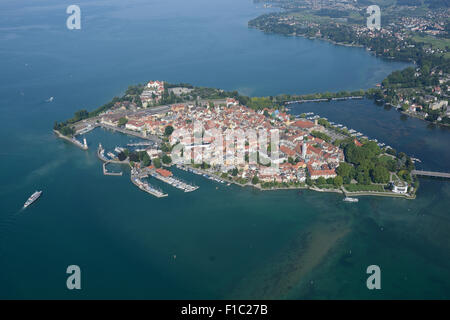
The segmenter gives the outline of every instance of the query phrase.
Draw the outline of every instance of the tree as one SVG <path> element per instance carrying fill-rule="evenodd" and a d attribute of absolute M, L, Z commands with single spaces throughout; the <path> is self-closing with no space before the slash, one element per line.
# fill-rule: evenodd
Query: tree
<path fill-rule="evenodd" d="M 169 136 L 173 133 L 174 129 L 172 126 L 169 125 L 165 127 L 164 134 L 167 136 Z"/>
<path fill-rule="evenodd" d="M 340 176 L 336 176 L 334 179 L 333 183 L 336 188 L 340 188 L 338 187 L 342 186 L 343 182 L 343 178 Z"/>
<path fill-rule="evenodd" d="M 170 164 L 172 161 L 171 157 L 167 155 L 163 155 L 162 160 L 163 163 L 166 164 Z"/>
<path fill-rule="evenodd" d="M 316 180 L 318 186 L 319 185 L 325 185 L 326 183 L 326 179 L 324 177 L 320 177 Z"/>
<path fill-rule="evenodd" d="M 128 121 L 129 120 L 124 117 L 120 118 L 118 121 L 118 125 L 121 126 L 127 125 L 126 124 Z"/>
<path fill-rule="evenodd" d="M 339 176 L 343 177 L 347 177 L 350 175 L 352 168 L 353 167 L 349 164 L 344 162 L 341 162 L 339 166 L 336 170 L 336 172 Z"/>
<path fill-rule="evenodd" d="M 118 157 L 119 161 L 124 161 L 127 157 L 125 153 L 124 152 L 120 152 L 117 157 Z"/>
<path fill-rule="evenodd" d="M 169 144 L 167 143 L 162 143 L 161 146 L 161 150 L 164 152 L 169 152 L 171 149 Z"/>
<path fill-rule="evenodd" d="M 153 163 L 156 169 L 157 168 L 161 168 L 161 160 L 159 158 L 155 158 L 154 160 L 153 158 Z"/>
<path fill-rule="evenodd" d="M 388 170 L 384 166 L 378 165 L 372 171 L 371 169 L 371 173 L 372 181 L 376 183 L 385 183 L 389 182 L 390 174 Z"/>
<path fill-rule="evenodd" d="M 356 179 L 359 184 L 368 185 L 372 182 L 371 181 L 370 177 L 368 173 L 363 171 L 361 171 L 357 173 Z"/>
<path fill-rule="evenodd" d="M 131 152 L 129 156 L 130 160 L 131 161 L 135 162 L 139 162 L 140 161 L 140 157 L 138 152 Z"/>
<path fill-rule="evenodd" d="M 151 160 L 148 154 L 146 153 L 148 152 L 144 152 L 142 156 L 142 163 L 144 167 L 146 167 L 150 165 L 151 164 Z"/>
<path fill-rule="evenodd" d="M 259 179 L 258 176 L 255 175 L 252 179 L 252 181 L 251 181 L 253 185 L 255 185 L 259 183 Z"/>
<path fill-rule="evenodd" d="M 238 169 L 237 168 L 233 168 L 231 173 L 233 177 L 234 176 L 237 176 L 238 172 Z"/>
<path fill-rule="evenodd" d="M 326 134 L 319 131 L 317 131 L 313 130 L 311 133 L 312 136 L 319 138 L 327 142 L 330 142 L 331 141 L 331 137 Z M 326 121 L 325 119 L 324 121 Z"/>

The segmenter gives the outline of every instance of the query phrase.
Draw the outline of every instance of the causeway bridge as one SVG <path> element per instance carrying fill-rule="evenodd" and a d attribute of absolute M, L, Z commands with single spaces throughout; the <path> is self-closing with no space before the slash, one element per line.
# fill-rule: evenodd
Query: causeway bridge
<path fill-rule="evenodd" d="M 437 177 L 444 178 L 449 178 L 450 180 L 450 173 L 440 172 L 424 171 L 418 170 L 415 170 L 411 171 L 411 174 L 421 176 Z"/>

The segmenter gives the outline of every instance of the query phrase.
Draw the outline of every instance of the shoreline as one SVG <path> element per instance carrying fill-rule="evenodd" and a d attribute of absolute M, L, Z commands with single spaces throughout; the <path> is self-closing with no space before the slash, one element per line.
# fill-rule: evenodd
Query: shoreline
<path fill-rule="evenodd" d="M 217 175 L 216 173 L 212 173 L 203 169 L 199 168 L 193 168 L 205 174 L 210 175 L 225 181 L 236 185 L 240 187 L 251 187 L 256 189 L 260 191 L 269 191 L 292 190 L 309 190 L 317 192 L 326 193 L 337 193 L 342 194 L 347 197 L 348 196 L 377 196 L 399 198 L 404 198 L 410 200 L 416 199 L 416 194 L 412 195 L 384 192 L 370 191 L 350 192 L 346 190 L 338 189 L 321 189 L 317 187 L 309 186 L 306 185 L 302 186 L 284 187 L 262 188 L 259 184 L 255 185 L 250 182 L 245 184 L 241 184 L 235 181 L 227 179 Z"/>
<path fill-rule="evenodd" d="M 410 58 L 407 60 L 396 59 L 395 57 L 387 57 L 378 54 L 374 52 L 369 48 L 363 45 L 353 44 L 349 44 L 342 42 L 338 42 L 330 39 L 318 37 L 310 37 L 305 35 L 293 33 L 287 34 L 266 31 L 262 29 L 255 26 L 249 26 L 249 28 L 252 28 L 268 34 L 272 34 L 281 35 L 288 37 L 301 37 L 305 39 L 312 40 L 317 40 L 324 41 L 331 44 L 338 46 L 361 48 L 365 49 L 368 52 L 375 57 L 384 59 L 388 61 L 411 63 L 417 66 L 417 61 L 412 58 Z M 401 113 L 421 120 L 435 125 L 446 127 L 450 127 L 450 124 L 427 120 L 424 118 L 404 111 L 400 111 Z M 316 102 L 330 102 L 329 99 L 315 99 L 312 101 L 290 101 L 284 104 L 287 105 L 295 103 Z M 367 98 L 369 99 L 375 102 L 375 98 Z M 349 99 L 335 99 L 338 100 L 351 100 Z M 383 102 L 383 105 L 387 105 L 389 103 Z M 325 92 L 319 92 L 316 94 L 321 94 Z M 331 101 L 336 101 L 332 97 Z M 367 91 L 368 89 L 363 90 Z"/>

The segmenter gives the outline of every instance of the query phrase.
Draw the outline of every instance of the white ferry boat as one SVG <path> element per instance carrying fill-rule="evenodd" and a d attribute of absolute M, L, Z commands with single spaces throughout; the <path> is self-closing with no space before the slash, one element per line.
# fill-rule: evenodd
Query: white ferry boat
<path fill-rule="evenodd" d="M 356 198 L 347 197 L 343 199 L 343 201 L 348 202 L 357 202 L 360 200 Z"/>
<path fill-rule="evenodd" d="M 25 203 L 23 207 L 26 208 L 34 202 L 41 196 L 42 192 L 43 191 L 37 191 L 33 193 L 28 199 Z"/>

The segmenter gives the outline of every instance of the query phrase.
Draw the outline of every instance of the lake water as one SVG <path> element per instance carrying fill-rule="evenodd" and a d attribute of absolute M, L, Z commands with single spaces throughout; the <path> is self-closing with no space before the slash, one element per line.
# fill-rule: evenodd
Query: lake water
<path fill-rule="evenodd" d="M 449 298 L 450 288 L 450 182 L 423 178 L 416 201 L 362 196 L 358 204 L 342 203 L 342 195 L 289 191 L 260 192 L 249 188 L 229 187 L 174 169 L 175 174 L 201 186 L 197 191 L 188 194 L 155 182 L 170 194 L 168 198 L 156 199 L 133 186 L 124 167 L 124 177 L 104 177 L 94 149 L 100 142 L 109 148 L 135 140 L 127 136 L 98 129 L 86 135 L 91 149 L 85 151 L 56 138 L 51 131 L 53 122 L 64 120 L 81 108 L 93 109 L 125 91 L 128 85 L 155 79 L 236 90 L 249 95 L 266 95 L 359 89 L 372 87 L 392 71 L 406 65 L 375 58 L 362 49 L 335 46 L 325 42 L 267 34 L 247 28 L 247 21 L 268 10 L 242 0 L 78 1 L 82 11 L 82 30 L 70 31 L 65 28 L 66 8 L 71 1 L 50 0 L 44 5 L 28 0 L 5 0 L 0 5 L 0 111 L 2 116 L 0 162 L 0 298 L 367 298 Z M 424 169 L 450 171 L 449 131 L 445 129 L 431 127 L 417 119 L 403 118 L 395 111 L 376 106 L 370 100 L 292 105 L 292 114 L 312 111 L 353 128 L 422 160 Z M 372 264 L 380 265 L 382 272 L 382 291 L 367 291 L 365 269 Z M 66 290 L 66 267 L 72 264 L 80 265 L 82 272 L 82 291 Z M 43 189 L 43 197 L 26 210 L 20 210 L 27 197 L 37 189 Z M 56 97 L 51 104 L 44 101 L 51 96 Z"/>

